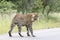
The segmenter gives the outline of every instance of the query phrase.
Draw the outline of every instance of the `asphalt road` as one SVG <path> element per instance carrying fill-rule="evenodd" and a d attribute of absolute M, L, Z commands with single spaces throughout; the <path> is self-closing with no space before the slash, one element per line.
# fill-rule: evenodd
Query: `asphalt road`
<path fill-rule="evenodd" d="M 44 29 L 38 30 L 34 30 L 34 34 L 36 37 L 29 36 L 31 37 L 26 36 L 26 32 L 22 32 L 22 35 L 24 35 L 24 37 L 21 37 L 17 34 L 19 33 L 12 33 L 13 37 L 9 37 L 8 34 L 6 34 L 0 35 L 0 40 L 60 40 L 60 28 L 54 28 L 52 29 Z"/>

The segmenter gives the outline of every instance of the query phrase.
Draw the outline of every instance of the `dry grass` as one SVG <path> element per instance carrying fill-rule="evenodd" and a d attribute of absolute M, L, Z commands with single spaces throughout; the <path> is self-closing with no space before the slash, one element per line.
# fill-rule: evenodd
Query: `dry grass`
<path fill-rule="evenodd" d="M 36 30 L 48 28 L 51 28 L 60 27 L 60 14 L 55 14 L 57 13 L 53 14 L 50 14 L 48 22 L 47 23 L 46 19 L 42 19 L 38 20 L 33 23 L 33 29 Z M 3 34 L 8 32 L 10 27 L 11 21 L 12 20 L 11 16 L 6 15 L 6 16 L 3 17 L 3 19 L 0 15 L 0 34 Z M 17 32 L 18 30 L 16 26 L 13 31 L 13 32 Z M 24 27 L 22 27 L 22 31 L 26 31 L 26 28 Z"/>

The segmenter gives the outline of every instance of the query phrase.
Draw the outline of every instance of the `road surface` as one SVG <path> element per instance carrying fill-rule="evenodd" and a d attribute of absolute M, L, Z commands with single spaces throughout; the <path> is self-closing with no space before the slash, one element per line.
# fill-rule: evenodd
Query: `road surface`
<path fill-rule="evenodd" d="M 36 37 L 29 36 L 31 37 L 26 36 L 26 32 L 22 32 L 22 35 L 24 35 L 24 37 L 21 37 L 17 34 L 19 33 L 12 33 L 12 37 L 9 37 L 8 34 L 6 34 L 0 35 L 0 40 L 60 40 L 60 28 L 55 28 L 51 29 L 46 29 L 34 30 L 34 34 Z"/>

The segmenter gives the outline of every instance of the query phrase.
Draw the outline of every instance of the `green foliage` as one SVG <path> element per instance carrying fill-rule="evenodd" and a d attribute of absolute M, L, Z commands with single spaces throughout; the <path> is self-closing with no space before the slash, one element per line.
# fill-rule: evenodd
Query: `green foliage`
<path fill-rule="evenodd" d="M 42 10 L 42 5 L 43 7 L 42 2 L 45 1 L 45 0 L 4 0 L 0 0 L 0 9 L 5 10 L 14 9 L 18 11 L 19 13 L 21 10 L 24 14 L 25 10 L 27 12 L 41 12 Z M 48 2 L 46 3 L 51 6 L 53 6 L 51 8 L 53 12 L 59 12 L 60 10 L 60 0 L 52 0 L 54 1 L 50 0 L 46 0 Z"/>
<path fill-rule="evenodd" d="M 42 10 L 42 5 L 40 4 L 42 4 L 41 0 L 33 0 L 35 1 L 31 4 L 32 6 L 32 10 L 30 11 L 35 12 L 40 12 L 41 8 Z"/>
<path fill-rule="evenodd" d="M 5 1 L 1 1 L 0 4 L 0 14 L 8 14 L 9 11 L 13 9 L 13 6 L 16 6 L 10 2 Z"/>
<path fill-rule="evenodd" d="M 50 12 L 59 12 L 60 8 L 59 6 L 60 4 L 60 0 L 41 0 L 42 2 L 42 4 L 45 4 L 43 5 L 41 6 L 44 6 L 45 5 L 46 6 L 46 5 L 49 6 L 51 10 Z M 46 7 L 46 8 L 47 8 L 48 7 Z M 48 11 L 48 10 L 47 9 L 47 11 Z"/>

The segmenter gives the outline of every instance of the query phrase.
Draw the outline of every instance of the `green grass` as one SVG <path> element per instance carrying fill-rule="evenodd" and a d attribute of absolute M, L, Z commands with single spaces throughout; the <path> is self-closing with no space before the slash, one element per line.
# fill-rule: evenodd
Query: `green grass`
<path fill-rule="evenodd" d="M 53 28 L 60 27 L 60 14 L 50 14 L 48 22 L 46 19 L 41 18 L 41 19 L 34 22 L 32 26 L 34 30 L 44 29 L 49 28 Z M 3 19 L 0 15 L 0 34 L 3 34 L 8 32 L 11 24 L 11 20 L 12 20 L 11 16 L 3 17 Z M 16 26 L 13 30 L 13 32 L 17 32 L 18 30 L 18 28 Z M 22 27 L 22 31 L 26 31 L 26 28 L 24 27 Z"/>

